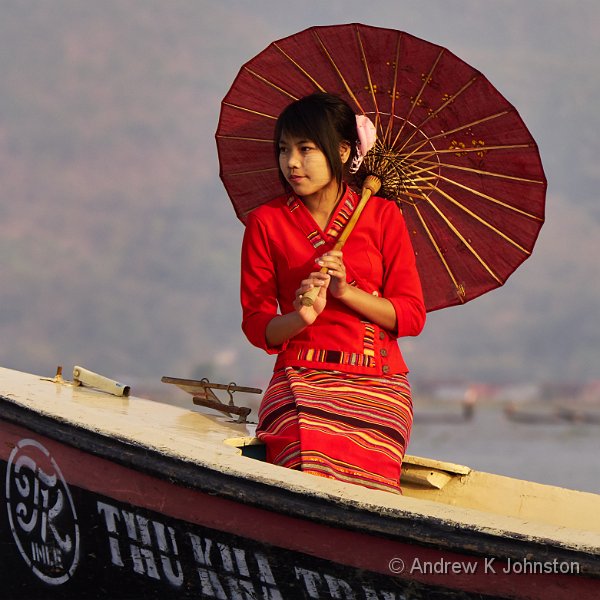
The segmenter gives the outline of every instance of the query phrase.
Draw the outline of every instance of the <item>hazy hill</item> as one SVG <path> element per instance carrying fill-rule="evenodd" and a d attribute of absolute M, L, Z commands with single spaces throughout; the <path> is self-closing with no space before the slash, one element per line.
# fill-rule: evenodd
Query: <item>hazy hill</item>
<path fill-rule="evenodd" d="M 240 65 L 272 40 L 320 21 L 312 16 L 286 30 L 264 11 L 254 14 L 249 3 L 177 2 L 2 2 L 0 36 L 0 365 L 49 374 L 57 364 L 80 364 L 113 376 L 210 375 L 263 385 L 272 361 L 248 346 L 239 329 L 238 260 L 242 231 L 218 178 L 214 140 L 219 103 Z M 524 86 L 522 97 L 508 96 L 532 116 L 532 131 L 539 140 L 550 184 L 548 219 L 533 257 L 499 290 L 464 307 L 432 314 L 424 335 L 403 345 L 416 377 L 499 380 L 572 380 L 600 378 L 600 270 L 597 256 L 600 213 L 597 193 L 598 117 L 588 105 L 599 86 L 596 60 L 590 51 L 574 68 L 542 55 L 517 55 L 521 39 L 513 29 L 514 41 L 505 55 L 492 39 L 481 59 L 498 68 L 491 80 L 539 78 L 539 88 Z M 470 19 L 490 19 L 476 9 Z M 539 17 L 551 25 L 552 13 Z M 528 75 L 517 69 L 524 60 Z M 540 41 L 551 35 L 542 28 Z"/>

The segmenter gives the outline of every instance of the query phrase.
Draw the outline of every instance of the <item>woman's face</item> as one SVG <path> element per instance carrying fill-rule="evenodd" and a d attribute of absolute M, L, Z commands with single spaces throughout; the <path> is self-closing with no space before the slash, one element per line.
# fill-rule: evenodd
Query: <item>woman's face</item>
<path fill-rule="evenodd" d="M 279 166 L 285 178 L 297 195 L 304 198 L 314 196 L 322 193 L 333 187 L 337 193 L 337 182 L 333 179 L 330 168 L 325 155 L 312 140 L 301 139 L 289 136 L 285 133 L 280 137 L 279 148 Z"/>

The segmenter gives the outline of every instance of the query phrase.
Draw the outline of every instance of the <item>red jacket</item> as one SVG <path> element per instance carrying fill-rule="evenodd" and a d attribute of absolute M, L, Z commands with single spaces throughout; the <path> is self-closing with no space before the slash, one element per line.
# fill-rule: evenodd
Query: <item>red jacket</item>
<path fill-rule="evenodd" d="M 370 199 L 343 248 L 344 260 L 350 283 L 370 293 L 385 297 L 393 303 L 397 317 L 397 331 L 389 331 L 366 321 L 357 313 L 329 294 L 325 309 L 313 324 L 279 347 L 267 347 L 265 333 L 267 324 L 277 315 L 293 311 L 295 292 L 303 279 L 316 269 L 315 259 L 332 248 L 360 199 L 349 187 L 331 219 L 327 232 L 322 231 L 299 198 L 291 194 L 280 197 L 254 210 L 248 217 L 242 249 L 241 296 L 243 315 L 242 328 L 251 343 L 271 354 L 278 354 L 275 370 L 287 366 L 300 366 L 373 375 L 404 373 L 408 371 L 396 341 L 397 337 L 418 335 L 424 326 L 425 308 L 413 250 L 402 213 L 394 202 L 376 196 Z"/>

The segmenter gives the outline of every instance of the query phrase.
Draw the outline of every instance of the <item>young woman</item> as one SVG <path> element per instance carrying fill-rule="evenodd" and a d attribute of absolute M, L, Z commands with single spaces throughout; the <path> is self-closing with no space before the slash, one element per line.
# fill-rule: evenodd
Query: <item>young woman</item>
<path fill-rule="evenodd" d="M 425 309 L 414 254 L 402 214 L 394 202 L 372 196 L 341 252 L 332 249 L 360 198 L 344 182 L 344 173 L 358 153 L 356 116 L 344 100 L 328 94 L 313 94 L 291 104 L 281 114 L 276 125 L 276 150 L 281 176 L 290 192 L 254 210 L 248 217 L 242 250 L 241 298 L 243 313 L 242 327 L 250 342 L 277 357 L 273 376 L 260 407 L 257 435 L 266 445 L 268 462 L 378 489 L 398 492 L 401 466 L 412 426 L 412 406 L 406 366 L 396 341 L 398 337 L 419 335 L 425 321 Z M 315 286 L 320 289 L 315 303 L 309 307 L 301 305 L 302 295 Z"/>

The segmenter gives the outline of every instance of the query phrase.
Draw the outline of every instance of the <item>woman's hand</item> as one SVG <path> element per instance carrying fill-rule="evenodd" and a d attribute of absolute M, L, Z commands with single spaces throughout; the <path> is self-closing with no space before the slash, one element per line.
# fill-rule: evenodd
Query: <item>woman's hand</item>
<path fill-rule="evenodd" d="M 300 286 L 296 291 L 293 303 L 294 311 L 274 317 L 267 325 L 265 335 L 268 346 L 276 347 L 286 342 L 314 323 L 325 307 L 327 302 L 326 293 L 331 277 L 324 273 L 312 272 L 309 277 L 301 282 Z M 319 292 L 311 306 L 303 306 L 302 301 L 303 295 L 315 287 L 319 288 Z"/>
<path fill-rule="evenodd" d="M 311 325 L 326 306 L 326 291 L 331 279 L 329 275 L 318 272 L 312 272 L 308 278 L 302 281 L 300 286 L 296 291 L 295 299 L 293 305 L 298 314 L 307 325 Z M 319 287 L 319 292 L 311 307 L 302 305 L 302 296 L 314 287 Z"/>
<path fill-rule="evenodd" d="M 379 296 L 379 293 L 369 293 L 347 283 L 347 274 L 343 259 L 342 251 L 333 250 L 322 255 L 316 262 L 319 266 L 328 268 L 328 275 L 319 275 L 331 278 L 328 287 L 329 293 L 367 320 L 389 331 L 395 331 L 397 327 L 397 317 L 394 306 L 388 299 Z"/>
<path fill-rule="evenodd" d="M 330 278 L 328 288 L 333 297 L 340 299 L 346 292 L 348 288 L 346 269 L 343 260 L 343 253 L 338 250 L 333 250 L 324 254 L 316 261 L 319 267 L 328 269 L 327 273 Z"/>

